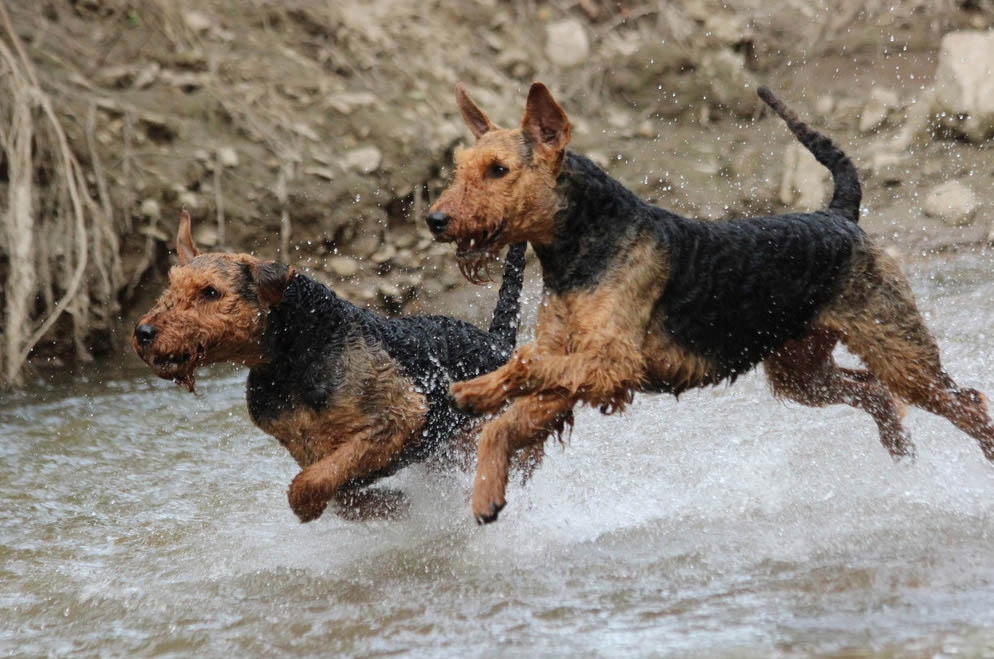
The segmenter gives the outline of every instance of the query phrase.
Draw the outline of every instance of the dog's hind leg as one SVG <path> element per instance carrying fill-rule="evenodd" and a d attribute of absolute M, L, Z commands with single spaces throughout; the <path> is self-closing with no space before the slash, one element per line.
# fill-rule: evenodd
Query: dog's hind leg
<path fill-rule="evenodd" d="M 914 455 L 914 447 L 901 424 L 902 408 L 887 389 L 868 371 L 839 368 L 832 357 L 832 351 L 838 340 L 837 334 L 822 330 L 813 330 L 806 338 L 789 342 L 764 362 L 765 371 L 775 395 L 815 407 L 836 404 L 846 404 L 868 412 L 877 424 L 882 444 L 895 459 Z"/>
<path fill-rule="evenodd" d="M 994 427 L 989 416 L 985 396 L 977 390 L 959 387 L 942 368 L 937 347 L 924 325 L 918 317 L 918 330 L 906 331 L 884 323 L 862 324 L 851 330 L 844 340 L 851 351 L 860 356 L 870 369 L 890 391 L 911 404 L 946 418 L 977 441 L 987 459 L 994 462 Z"/>
<path fill-rule="evenodd" d="M 823 313 L 820 321 L 838 332 L 841 341 L 865 363 L 874 376 L 896 396 L 911 404 L 946 418 L 977 441 L 987 459 L 994 462 L 994 426 L 989 416 L 985 396 L 978 391 L 959 387 L 943 369 L 938 347 L 916 307 L 909 284 L 894 262 L 885 254 L 874 249 L 863 254 L 838 301 Z"/>

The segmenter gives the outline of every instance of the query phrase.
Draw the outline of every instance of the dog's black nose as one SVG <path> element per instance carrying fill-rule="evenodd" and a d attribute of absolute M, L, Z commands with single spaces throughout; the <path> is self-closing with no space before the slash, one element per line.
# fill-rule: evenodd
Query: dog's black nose
<path fill-rule="evenodd" d="M 155 326 L 147 324 L 141 324 L 136 327 L 135 334 L 136 339 L 139 345 L 146 346 L 150 344 L 155 338 L 157 334 L 157 329 Z"/>
<path fill-rule="evenodd" d="M 428 214 L 426 220 L 427 226 L 433 234 L 439 234 L 445 231 L 449 222 L 449 216 L 441 212 L 436 211 Z"/>

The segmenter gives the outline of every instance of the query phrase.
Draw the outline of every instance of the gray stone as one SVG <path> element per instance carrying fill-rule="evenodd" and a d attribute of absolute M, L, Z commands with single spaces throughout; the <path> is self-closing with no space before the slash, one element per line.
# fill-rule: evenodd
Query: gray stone
<path fill-rule="evenodd" d="M 710 87 L 712 103 L 725 107 L 740 117 L 752 117 L 758 112 L 761 102 L 756 93 L 757 84 L 755 79 L 746 69 L 744 56 L 727 49 L 705 54 L 702 60 L 703 77 L 707 80 Z"/>
<path fill-rule="evenodd" d="M 973 141 L 982 141 L 994 134 L 994 32 L 984 31 L 959 31 L 945 34 L 942 39 L 934 81 L 935 97 L 933 110 L 942 124 L 954 129 Z"/>
<path fill-rule="evenodd" d="M 948 181 L 933 188 L 927 195 L 922 209 L 926 215 L 934 217 L 951 226 L 966 226 L 971 223 L 980 205 L 979 199 L 970 187 L 958 181 Z"/>
<path fill-rule="evenodd" d="M 190 10 L 183 13 L 183 18 L 188 28 L 197 33 L 203 33 L 208 31 L 213 25 L 213 21 L 205 13 L 195 10 Z"/>
<path fill-rule="evenodd" d="M 866 133 L 874 131 L 884 125 L 892 111 L 896 110 L 899 106 L 899 97 L 895 91 L 883 88 L 875 87 L 870 94 L 870 98 L 864 106 L 860 115 L 859 128 L 860 132 Z"/>
<path fill-rule="evenodd" d="M 186 189 L 178 190 L 177 202 L 181 207 L 191 209 L 196 209 L 200 208 L 200 200 L 196 193 Z"/>
<path fill-rule="evenodd" d="M 571 18 L 551 23 L 546 26 L 546 55 L 555 64 L 566 67 L 577 65 L 586 61 L 590 53 L 590 44 L 585 28 L 579 20 Z"/>
<path fill-rule="evenodd" d="M 397 253 L 397 249 L 391 243 L 385 243 L 378 251 L 371 255 L 370 259 L 377 264 L 381 264 L 386 262 L 393 258 Z"/>
<path fill-rule="evenodd" d="M 371 173 L 375 171 L 379 168 L 382 161 L 382 154 L 379 148 L 375 146 L 367 146 L 354 149 L 346 153 L 343 159 L 343 166 L 347 169 L 353 169 L 363 173 Z"/>
<path fill-rule="evenodd" d="M 217 148 L 217 155 L 218 161 L 224 168 L 234 168 L 238 166 L 239 162 L 239 157 L 236 149 L 229 146 Z"/>
<path fill-rule="evenodd" d="M 328 258 L 327 265 L 329 270 L 339 277 L 344 278 L 352 277 L 358 273 L 360 268 L 358 262 L 353 258 L 348 256 L 341 255 Z"/>
<path fill-rule="evenodd" d="M 140 214 L 144 217 L 153 220 L 157 220 L 161 218 L 161 209 L 158 201 L 151 198 L 146 198 L 141 202 L 140 209 Z"/>
<path fill-rule="evenodd" d="M 826 202 L 831 188 L 830 173 L 811 154 L 806 148 L 797 143 L 791 143 L 787 148 L 784 158 L 784 170 L 779 193 L 779 199 L 785 205 L 810 210 L 816 210 L 822 208 Z"/>
<path fill-rule="evenodd" d="M 212 247 L 218 245 L 218 236 L 216 227 L 212 224 L 200 224 L 193 230 L 193 239 L 196 244 L 207 247 Z"/>
<path fill-rule="evenodd" d="M 822 95 L 816 99 L 814 106 L 815 113 L 822 117 L 830 117 L 835 107 L 835 99 L 830 95 Z"/>
<path fill-rule="evenodd" d="M 349 114 L 358 108 L 376 105 L 377 97 L 373 94 L 369 92 L 341 92 L 327 97 L 325 102 L 330 108 L 342 114 Z"/>

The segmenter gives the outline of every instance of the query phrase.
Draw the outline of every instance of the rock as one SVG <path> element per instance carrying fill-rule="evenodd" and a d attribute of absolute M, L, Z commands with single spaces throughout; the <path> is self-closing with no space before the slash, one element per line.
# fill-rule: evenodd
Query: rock
<path fill-rule="evenodd" d="M 858 128 L 861 133 L 867 133 L 872 132 L 881 127 L 886 121 L 888 114 L 888 109 L 871 100 L 864 107 L 861 113 Z"/>
<path fill-rule="evenodd" d="M 377 96 L 370 92 L 343 92 L 330 95 L 325 99 L 325 104 L 330 108 L 342 114 L 349 114 L 358 108 L 372 106 L 377 103 Z"/>
<path fill-rule="evenodd" d="M 446 288 L 444 284 L 434 277 L 430 277 L 425 279 L 422 286 L 422 291 L 424 295 L 430 299 L 439 295 L 444 292 Z"/>
<path fill-rule="evenodd" d="M 200 202 L 198 197 L 194 192 L 184 189 L 178 192 L 177 202 L 182 208 L 193 209 L 198 209 L 200 206 Z"/>
<path fill-rule="evenodd" d="M 395 229 L 391 235 L 391 242 L 399 249 L 410 248 L 417 240 L 417 235 L 415 231 L 400 229 Z"/>
<path fill-rule="evenodd" d="M 327 265 L 331 272 L 339 277 L 344 278 L 352 277 L 358 273 L 360 268 L 358 262 L 354 258 L 347 256 L 333 256 L 327 260 Z"/>
<path fill-rule="evenodd" d="M 157 220 L 161 218 L 161 209 L 158 201 L 151 198 L 147 198 L 141 202 L 140 209 L 140 214 L 144 217 L 151 220 Z"/>
<path fill-rule="evenodd" d="M 812 210 L 820 209 L 825 205 L 831 187 L 830 174 L 826 168 L 822 166 L 806 148 L 797 143 L 791 143 L 786 150 L 784 158 L 784 170 L 779 193 L 779 198 L 782 203 L 788 206 Z"/>
<path fill-rule="evenodd" d="M 814 112 L 823 118 L 830 117 L 835 107 L 835 99 L 830 95 L 822 95 L 816 99 L 814 106 Z"/>
<path fill-rule="evenodd" d="M 357 297 L 361 300 L 365 302 L 369 302 L 376 298 L 376 288 L 371 285 L 365 285 L 360 288 L 357 292 Z"/>
<path fill-rule="evenodd" d="M 328 167 L 312 166 L 304 167 L 304 173 L 310 175 L 316 176 L 333 182 L 337 177 L 336 171 Z"/>
<path fill-rule="evenodd" d="M 606 114 L 607 123 L 616 128 L 624 130 L 629 128 L 631 124 L 631 117 L 630 113 L 622 109 L 613 107 L 607 109 Z"/>
<path fill-rule="evenodd" d="M 389 282 L 380 282 L 377 286 L 377 292 L 385 297 L 398 297 L 401 293 L 400 289 L 396 284 Z"/>
<path fill-rule="evenodd" d="M 927 195 L 922 209 L 926 215 L 934 217 L 951 226 L 965 226 L 971 223 L 980 205 L 978 198 L 970 187 L 958 181 L 952 180 L 939 185 L 932 189 Z"/>
<path fill-rule="evenodd" d="M 371 255 L 370 259 L 377 264 L 381 264 L 386 262 L 393 258 L 397 253 L 396 247 L 389 243 L 385 243 L 378 251 Z"/>
<path fill-rule="evenodd" d="M 546 26 L 546 55 L 554 64 L 565 67 L 573 66 L 585 62 L 589 56 L 590 52 L 589 38 L 583 25 L 579 20 L 571 18 L 551 23 Z"/>
<path fill-rule="evenodd" d="M 345 169 L 354 169 L 362 173 L 372 173 L 378 169 L 382 161 L 382 152 L 375 146 L 358 147 L 350 151 L 345 154 L 342 164 Z"/>
<path fill-rule="evenodd" d="M 217 148 L 217 155 L 218 161 L 224 168 L 234 168 L 238 166 L 239 162 L 239 157 L 235 148 L 229 146 Z"/>
<path fill-rule="evenodd" d="M 906 168 L 904 164 L 907 158 L 903 153 L 896 151 L 885 149 L 879 149 L 872 153 L 869 160 L 870 164 L 870 170 L 874 176 L 880 178 L 885 185 L 899 185 L 907 174 Z"/>
<path fill-rule="evenodd" d="M 213 23 L 211 19 L 204 13 L 196 10 L 191 10 L 183 13 L 183 19 L 189 29 L 199 34 L 205 33 L 212 27 Z"/>
<path fill-rule="evenodd" d="M 348 244 L 348 249 L 353 253 L 361 257 L 368 258 L 379 248 L 381 241 L 380 234 L 375 232 L 364 232 L 359 234 L 352 240 Z"/>
<path fill-rule="evenodd" d="M 136 75 L 135 68 L 131 65 L 118 65 L 116 66 L 109 66 L 98 69 L 94 76 L 95 81 L 101 86 L 123 88 L 131 85 Z"/>
<path fill-rule="evenodd" d="M 657 139 L 659 136 L 656 123 L 648 119 L 644 119 L 640 124 L 637 131 L 638 136 L 644 139 Z"/>
<path fill-rule="evenodd" d="M 933 112 L 937 114 L 940 123 L 961 133 L 972 141 L 982 141 L 994 134 L 994 32 L 960 31 L 946 33 L 942 39 L 934 81 L 935 96 Z"/>
<path fill-rule="evenodd" d="M 760 171 L 762 164 L 760 154 L 757 148 L 750 145 L 746 145 L 731 156 L 730 160 L 728 164 L 729 173 L 737 179 L 741 179 L 753 177 Z"/>
<path fill-rule="evenodd" d="M 218 244 L 217 228 L 212 224 L 200 224 L 193 231 L 193 236 L 195 244 L 208 247 L 212 247 Z"/>
<path fill-rule="evenodd" d="M 206 86 L 212 82 L 210 74 L 202 72 L 190 71 L 179 71 L 163 70 L 158 74 L 157 78 L 164 84 L 174 87 L 181 88 L 189 92 Z"/>
<path fill-rule="evenodd" d="M 863 109 L 864 103 L 857 99 L 851 98 L 838 98 L 835 103 L 831 114 L 830 121 L 835 124 L 841 127 L 857 128 Z"/>
<path fill-rule="evenodd" d="M 871 132 L 883 126 L 891 112 L 899 107 L 899 97 L 895 91 L 875 86 L 870 94 L 870 98 L 864 106 L 860 116 L 859 130 L 864 133 Z"/>
<path fill-rule="evenodd" d="M 755 116 L 759 109 L 761 102 L 756 93 L 757 84 L 754 78 L 746 69 L 744 55 L 725 49 L 719 51 L 706 53 L 702 60 L 703 79 L 707 80 L 710 87 L 712 104 L 726 108 L 738 116 L 746 118 Z"/>

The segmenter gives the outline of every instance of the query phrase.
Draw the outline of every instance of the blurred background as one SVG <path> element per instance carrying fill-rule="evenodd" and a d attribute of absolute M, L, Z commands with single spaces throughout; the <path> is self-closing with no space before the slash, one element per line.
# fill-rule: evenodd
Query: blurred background
<path fill-rule="evenodd" d="M 641 195 L 684 214 L 713 218 L 821 205 L 829 179 L 777 120 L 764 120 L 754 87 L 766 83 L 803 117 L 835 139 L 857 162 L 865 183 L 865 226 L 906 254 L 987 238 L 993 213 L 982 203 L 994 171 L 985 149 L 992 93 L 985 93 L 994 51 L 986 31 L 994 20 L 994 3 L 977 0 L 885 0 L 826 2 L 803 0 L 572 1 L 250 0 L 1 0 L 0 8 L 0 385 L 20 383 L 27 363 L 76 371 L 94 357 L 126 358 L 133 319 L 161 289 L 181 207 L 190 208 L 201 247 L 277 256 L 304 268 L 353 302 L 391 313 L 432 309 L 479 316 L 446 246 L 434 244 L 422 226 L 423 212 L 448 178 L 452 149 L 469 137 L 454 106 L 453 85 L 461 80 L 494 121 L 509 126 L 520 121 L 526 90 L 534 79 L 548 84 L 574 123 L 574 149 L 585 152 Z"/>

